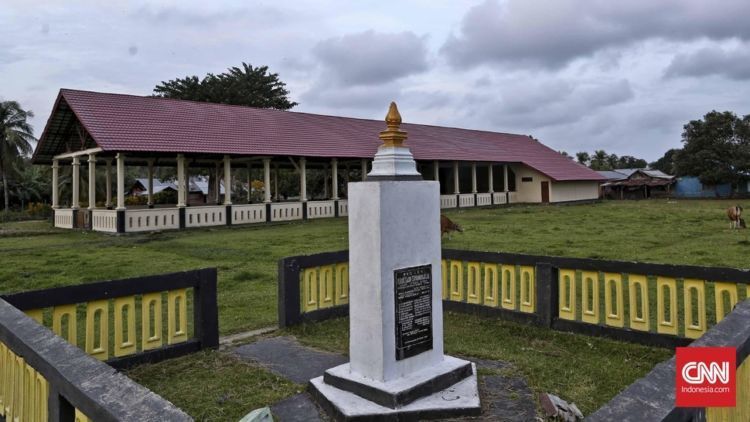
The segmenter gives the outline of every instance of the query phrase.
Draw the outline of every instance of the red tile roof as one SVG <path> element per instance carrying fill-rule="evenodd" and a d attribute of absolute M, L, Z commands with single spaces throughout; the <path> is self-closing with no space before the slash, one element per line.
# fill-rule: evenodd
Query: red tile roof
<path fill-rule="evenodd" d="M 150 97 L 62 89 L 45 131 L 41 137 L 34 156 L 36 161 L 46 161 L 54 155 L 65 151 L 52 152 L 50 148 L 58 149 L 60 142 L 49 141 L 50 146 L 42 153 L 53 118 L 63 102 L 67 104 L 98 146 L 107 151 L 292 156 L 352 158 L 372 158 L 381 142 L 376 135 L 386 127 L 383 121 L 351 118 Z M 528 136 L 484 131 L 404 123 L 401 128 L 409 133 L 406 143 L 417 160 L 447 160 L 522 163 L 556 180 L 603 180 L 602 176 L 549 148 Z"/>

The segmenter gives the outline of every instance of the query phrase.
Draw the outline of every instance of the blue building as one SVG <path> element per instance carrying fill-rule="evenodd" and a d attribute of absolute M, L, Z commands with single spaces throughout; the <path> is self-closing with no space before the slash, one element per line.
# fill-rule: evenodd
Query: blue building
<path fill-rule="evenodd" d="M 700 181 L 698 177 L 688 176 L 678 178 L 674 188 L 674 197 L 691 198 L 726 198 L 732 196 L 734 190 L 730 183 L 714 185 L 704 184 Z M 747 193 L 747 184 L 742 184 L 738 189 L 739 192 Z"/>

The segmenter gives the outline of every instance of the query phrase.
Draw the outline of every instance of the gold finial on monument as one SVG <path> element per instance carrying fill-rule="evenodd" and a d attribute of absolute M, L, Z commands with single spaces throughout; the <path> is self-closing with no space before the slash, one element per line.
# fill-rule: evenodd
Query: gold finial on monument
<path fill-rule="evenodd" d="M 385 118 L 385 121 L 387 125 L 387 129 L 380 132 L 379 138 L 383 141 L 383 147 L 400 147 L 407 138 L 407 132 L 400 130 L 400 126 L 402 119 L 395 102 L 391 102 L 388 112 Z"/>

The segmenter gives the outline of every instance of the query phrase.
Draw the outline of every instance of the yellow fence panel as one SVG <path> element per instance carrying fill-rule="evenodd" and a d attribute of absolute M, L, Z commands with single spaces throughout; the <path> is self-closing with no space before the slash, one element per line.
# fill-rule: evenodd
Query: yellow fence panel
<path fill-rule="evenodd" d="M 493 307 L 497 307 L 499 304 L 499 288 L 498 269 L 496 264 L 485 263 L 484 268 L 483 305 Z"/>
<path fill-rule="evenodd" d="M 684 329 L 686 337 L 696 339 L 705 333 L 706 329 L 705 283 L 703 280 L 689 279 L 685 279 L 683 284 L 684 316 Z M 692 305 L 695 301 L 695 306 Z"/>
<path fill-rule="evenodd" d="M 333 307 L 335 294 L 334 289 L 334 265 L 320 266 L 318 282 L 319 280 L 319 309 Z"/>
<path fill-rule="evenodd" d="M 464 301 L 464 283 L 463 262 L 451 260 L 449 265 L 450 269 L 449 279 L 450 295 L 450 300 L 460 302 Z"/>
<path fill-rule="evenodd" d="M 152 293 L 150 294 L 144 294 L 142 298 L 142 316 L 141 327 L 142 325 L 141 348 L 144 351 L 154 349 L 163 346 L 163 338 L 162 334 L 163 330 L 162 317 L 162 293 Z"/>
<path fill-rule="evenodd" d="M 481 292 L 481 267 L 479 262 L 469 262 L 467 265 L 467 303 L 480 304 L 482 299 Z"/>
<path fill-rule="evenodd" d="M 593 324 L 597 324 L 600 322 L 599 301 L 599 276 L 598 272 L 592 271 L 582 271 L 582 321 Z"/>
<path fill-rule="evenodd" d="M 136 323 L 135 296 L 116 298 L 114 301 L 114 335 L 115 339 L 114 344 L 114 356 L 119 357 L 134 354 L 136 353 Z"/>
<path fill-rule="evenodd" d="M 631 275 L 628 276 L 629 294 L 629 320 L 630 328 L 642 331 L 649 331 L 650 324 L 649 321 L 649 310 L 648 291 L 647 278 L 643 275 Z M 640 295 L 640 300 L 637 299 Z"/>
<path fill-rule="evenodd" d="M 84 414 L 84 413 L 77 409 L 75 409 L 75 411 L 74 422 L 91 422 L 91 419 Z"/>
<path fill-rule="evenodd" d="M 559 269 L 559 275 L 558 314 L 559 318 L 569 320 L 576 320 L 576 274 L 575 270 L 567 269 Z"/>
<path fill-rule="evenodd" d="M 336 275 L 336 286 L 335 290 L 336 294 L 335 299 L 336 297 L 335 303 L 336 305 L 345 304 L 349 303 L 349 268 L 348 263 L 340 263 L 335 265 Z"/>
<path fill-rule="evenodd" d="M 501 265 L 502 283 L 502 287 L 501 292 L 502 296 L 501 305 L 503 309 L 516 310 L 516 268 L 512 265 Z"/>
<path fill-rule="evenodd" d="M 24 392 L 25 362 L 23 358 L 19 356 L 15 356 L 15 361 L 13 365 L 13 397 L 10 414 L 12 416 L 7 416 L 5 420 L 21 421 L 25 421 L 25 415 L 23 414 L 24 402 Z"/>
<path fill-rule="evenodd" d="M 677 308 L 677 287 L 675 278 L 663 277 L 657 277 L 657 332 L 663 334 L 677 335 L 678 331 Z"/>
<path fill-rule="evenodd" d="M 34 310 L 29 310 L 25 311 L 26 315 L 33 319 L 38 323 L 43 325 L 43 309 L 32 309 Z"/>
<path fill-rule="evenodd" d="M 303 312 L 309 312 L 318 309 L 318 268 L 307 268 L 303 271 L 302 282 L 302 290 Z"/>
<path fill-rule="evenodd" d="M 102 361 L 107 360 L 108 356 L 109 342 L 109 300 L 99 300 L 87 302 L 86 315 L 85 340 L 85 351 L 92 356 Z M 96 327 L 98 321 L 98 331 Z"/>
<path fill-rule="evenodd" d="M 736 407 L 712 407 L 706 408 L 705 416 L 707 422 L 743 422 L 750 421 L 750 362 L 747 358 L 737 369 L 735 377 L 736 381 Z"/>
<path fill-rule="evenodd" d="M 168 292 L 167 311 L 168 322 L 167 333 L 167 342 L 169 345 L 178 343 L 188 341 L 187 306 L 187 289 L 176 289 Z"/>
<path fill-rule="evenodd" d="M 520 266 L 520 303 L 519 308 L 521 312 L 534 313 L 536 309 L 535 296 L 535 276 L 534 267 L 530 266 Z"/>
<path fill-rule="evenodd" d="M 77 340 L 77 328 L 76 307 L 75 303 L 70 305 L 63 305 L 54 307 L 52 312 L 53 316 L 53 332 L 66 340 L 73 345 L 78 345 Z M 64 325 L 67 325 L 67 329 L 65 333 L 63 333 Z"/>
<path fill-rule="evenodd" d="M 36 372 L 35 393 L 36 411 L 35 409 L 36 420 L 40 422 L 48 422 L 48 409 L 49 387 L 48 381 L 40 374 Z"/>
<path fill-rule="evenodd" d="M 715 297 L 716 323 L 720 322 L 731 311 L 738 301 L 737 285 L 734 283 L 729 283 L 715 282 L 715 289 L 714 293 Z M 728 306 L 725 306 L 724 299 L 728 297 Z"/>
<path fill-rule="evenodd" d="M 606 325 L 620 328 L 624 327 L 625 318 L 624 317 L 624 294 L 622 278 L 622 274 L 616 273 L 604 273 L 604 286 L 605 292 L 604 296 L 605 304 L 605 321 Z"/>
<path fill-rule="evenodd" d="M 442 299 L 446 301 L 449 297 L 449 293 L 448 278 L 449 280 L 448 264 L 446 260 L 441 260 L 441 264 L 442 294 Z"/>

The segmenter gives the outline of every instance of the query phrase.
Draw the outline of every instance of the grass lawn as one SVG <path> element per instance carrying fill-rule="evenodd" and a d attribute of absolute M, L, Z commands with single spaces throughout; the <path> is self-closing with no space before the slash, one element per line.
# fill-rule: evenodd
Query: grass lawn
<path fill-rule="evenodd" d="M 220 331 L 225 334 L 276 324 L 276 263 L 281 257 L 347 248 L 346 218 L 283 224 L 206 229 L 122 236 L 52 229 L 47 222 L 0 223 L 0 292 L 10 292 L 207 267 L 219 267 Z M 746 257 L 750 249 L 750 231 L 730 231 L 724 210 L 737 201 L 613 201 L 590 205 L 562 206 L 518 206 L 507 208 L 445 211 L 446 215 L 463 226 L 466 232 L 444 239 L 443 247 L 452 248 L 685 264 L 748 267 Z M 552 391 L 579 404 L 585 412 L 590 412 L 672 353 L 667 350 L 648 348 L 457 314 L 446 317 L 446 346 L 449 353 L 512 361 L 537 390 Z M 290 394 L 301 387 L 275 379 L 263 370 L 236 361 L 215 351 L 141 368 L 131 373 L 135 378 L 197 416 L 218 415 L 212 420 L 231 420 L 254 408 Z M 338 320 L 291 329 L 304 342 L 337 351 L 346 351 L 346 321 Z M 258 397 L 256 401 L 237 402 L 241 390 Z M 239 392 L 225 398 L 220 391 Z M 202 382 L 210 374 L 216 381 Z"/>

